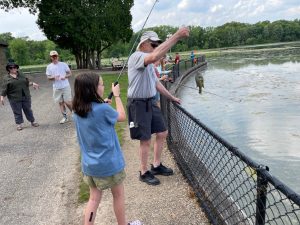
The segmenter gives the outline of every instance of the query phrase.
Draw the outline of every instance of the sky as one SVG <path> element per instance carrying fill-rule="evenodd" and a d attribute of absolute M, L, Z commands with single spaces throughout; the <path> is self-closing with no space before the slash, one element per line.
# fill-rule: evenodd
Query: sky
<path fill-rule="evenodd" d="M 187 26 L 192 25 L 204 27 L 215 27 L 230 22 L 234 21 L 253 24 L 260 21 L 268 20 L 272 22 L 280 19 L 289 20 L 300 19 L 300 0 L 161 0 L 156 2 L 155 6 L 145 26 L 146 28 L 161 25 L 180 26 L 184 25 Z M 29 14 L 28 9 L 16 9 L 9 12 L 0 9 L 0 33 L 11 32 L 14 37 L 22 37 L 27 36 L 32 40 L 42 40 L 46 39 L 43 33 L 36 24 L 37 16 Z M 135 0 L 131 11 L 133 18 L 132 23 L 132 27 L 135 32 L 141 29 L 155 1 L 156 0 Z"/>

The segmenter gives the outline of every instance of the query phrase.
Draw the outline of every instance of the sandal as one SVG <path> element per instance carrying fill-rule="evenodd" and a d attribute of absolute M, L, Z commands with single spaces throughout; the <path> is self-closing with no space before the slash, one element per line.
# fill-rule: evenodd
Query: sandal
<path fill-rule="evenodd" d="M 33 122 L 30 124 L 34 127 L 38 127 L 40 125 L 36 122 Z"/>
<path fill-rule="evenodd" d="M 22 125 L 20 124 L 17 125 L 17 130 L 20 131 L 23 129 Z"/>

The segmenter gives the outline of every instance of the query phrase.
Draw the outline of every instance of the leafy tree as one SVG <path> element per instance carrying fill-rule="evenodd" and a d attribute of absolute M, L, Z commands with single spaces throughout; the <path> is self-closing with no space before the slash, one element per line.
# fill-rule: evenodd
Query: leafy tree
<path fill-rule="evenodd" d="M 29 11 L 33 13 L 36 13 L 37 11 L 37 7 L 36 7 L 39 1 L 40 0 L 1 0 L 0 3 L 0 9 L 4 9 L 8 11 L 9 10 L 15 8 L 23 7 L 25 8 L 29 8 Z"/>
<path fill-rule="evenodd" d="M 22 38 L 17 38 L 10 41 L 10 53 L 12 58 L 20 65 L 24 65 L 28 64 L 30 59 L 29 56 L 29 47 L 27 43 L 26 39 Z"/>
<path fill-rule="evenodd" d="M 13 37 L 11 32 L 6 32 L 8 33 L 4 33 L 0 34 L 0 41 L 7 43 L 15 38 Z"/>
<path fill-rule="evenodd" d="M 48 39 L 51 40 L 60 47 L 66 49 L 70 49 L 75 56 L 78 68 L 95 67 L 95 53 L 100 63 L 101 54 L 104 50 L 120 40 L 128 41 L 132 33 L 130 26 L 132 18 L 130 13 L 130 9 L 133 4 L 133 0 L 104 0 L 92 0 L 80 1 L 76 0 L 51 2 L 43 0 L 38 5 L 39 11 L 39 15 L 37 23 L 44 32 Z"/>

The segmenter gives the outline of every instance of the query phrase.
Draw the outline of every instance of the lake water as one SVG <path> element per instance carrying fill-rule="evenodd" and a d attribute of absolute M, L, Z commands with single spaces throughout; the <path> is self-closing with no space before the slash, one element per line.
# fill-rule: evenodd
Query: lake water
<path fill-rule="evenodd" d="M 195 76 L 199 71 L 195 72 L 185 80 L 184 86 L 180 88 L 179 95 L 182 100 L 182 106 L 188 111 L 222 137 L 258 163 L 269 166 L 271 174 L 278 178 L 296 192 L 300 194 L 300 68 L 300 44 L 272 46 L 272 48 L 249 51 L 249 49 L 235 51 L 207 59 L 208 63 L 207 69 L 202 72 L 205 87 L 200 95 L 196 89 Z"/>

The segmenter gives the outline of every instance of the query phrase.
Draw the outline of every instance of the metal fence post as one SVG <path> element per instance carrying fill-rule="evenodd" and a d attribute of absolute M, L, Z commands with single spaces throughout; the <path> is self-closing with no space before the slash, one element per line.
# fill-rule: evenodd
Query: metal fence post
<path fill-rule="evenodd" d="M 256 210 L 256 225 L 263 225 L 265 224 L 266 206 L 267 194 L 268 182 L 262 171 L 269 171 L 269 168 L 266 166 L 260 165 L 258 169 L 257 167 L 257 191 Z"/>

